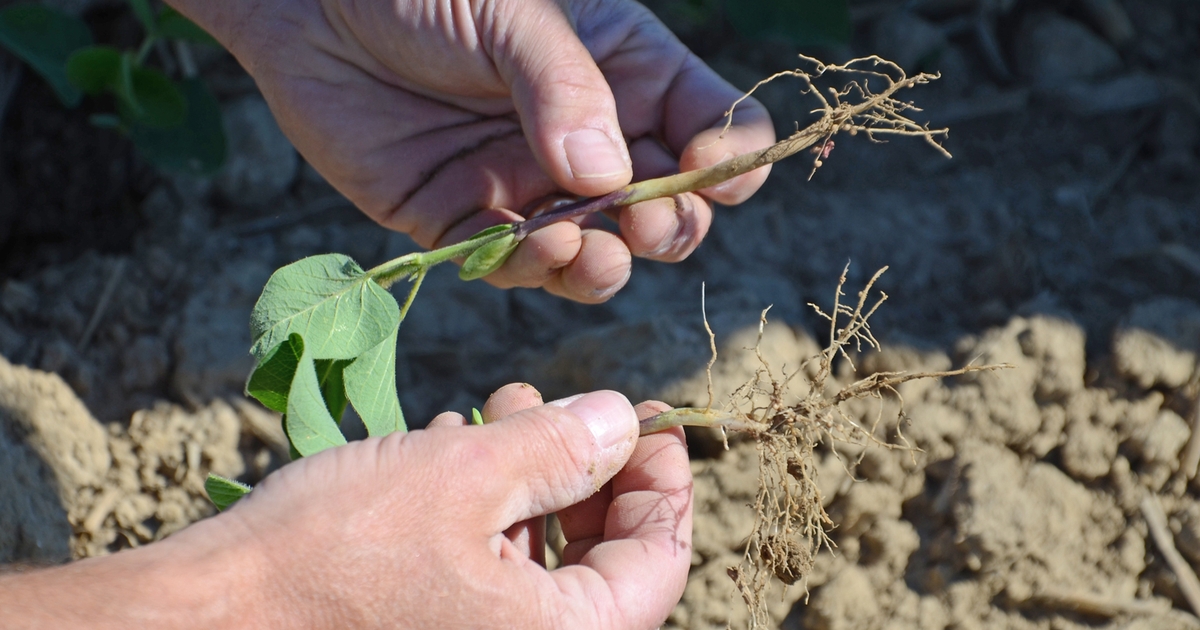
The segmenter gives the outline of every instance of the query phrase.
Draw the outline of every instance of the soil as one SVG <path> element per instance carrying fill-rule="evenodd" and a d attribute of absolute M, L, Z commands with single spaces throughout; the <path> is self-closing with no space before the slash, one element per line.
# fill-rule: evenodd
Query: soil
<path fill-rule="evenodd" d="M 550 397 L 603 387 L 679 405 L 705 404 L 708 344 L 700 313 L 701 282 L 720 350 L 712 378 L 717 394 L 729 394 L 761 366 L 753 353 L 760 311 L 772 304 L 761 347 L 774 370 L 794 367 L 818 350 L 828 332 L 807 303 L 829 307 L 841 269 L 851 260 L 848 291 L 856 291 L 880 266 L 891 266 L 879 285 L 890 297 L 871 323 L 884 348 L 838 368 L 835 385 L 882 370 L 943 370 L 973 362 L 1008 362 L 1014 369 L 903 385 L 904 415 L 896 421 L 897 399 L 846 403 L 847 413 L 868 423 L 883 409 L 880 440 L 911 449 L 827 442 L 817 451 L 818 478 L 836 546 L 816 556 L 812 572 L 773 600 L 771 614 L 781 628 L 991 628 L 1200 628 L 1142 512 L 1147 495 L 1161 503 L 1177 550 L 1194 566 L 1200 563 L 1200 486 L 1191 456 L 1200 409 L 1200 11 L 1188 1 L 1114 2 L 987 2 L 981 23 L 968 2 L 854 2 L 854 39 L 843 49 L 818 51 L 829 60 L 877 52 L 944 77 L 912 95 L 933 124 L 951 126 L 948 161 L 918 142 L 842 138 L 811 181 L 805 157 L 778 164 L 764 189 L 744 206 L 718 209 L 711 235 L 692 257 L 676 266 L 638 261 L 629 286 L 601 307 L 572 304 L 533 290 L 501 291 L 456 279 L 452 268 L 435 270 L 401 333 L 398 380 L 406 415 L 414 424 L 448 408 L 466 413 L 502 383 L 525 379 Z M 248 313 L 271 270 L 306 255 L 336 250 L 369 266 L 413 249 L 407 238 L 379 229 L 337 196 L 280 138 L 247 79 L 229 58 L 211 54 L 200 63 L 239 133 L 233 172 L 205 181 L 156 173 L 113 133 L 87 126 L 86 111 L 63 112 L 42 82 L 26 72 L 7 103 L 0 139 L 0 562 L 61 562 L 147 543 L 212 513 L 199 483 L 208 470 L 254 483 L 287 460 L 278 419 L 240 395 L 250 367 Z M 759 475 L 753 443 L 694 430 L 690 435 L 697 487 L 692 579 L 668 626 L 683 628 L 745 627 L 748 618 L 726 570 L 742 560 Z M 739 40 L 704 3 L 652 2 L 683 39 L 740 88 L 791 65 L 798 48 L 782 42 Z M 782 134 L 809 116 L 795 86 L 782 81 L 761 92 Z M 1128 9 L 1130 36 L 1096 5 Z M 104 8 L 88 18 L 106 22 L 123 19 Z"/>

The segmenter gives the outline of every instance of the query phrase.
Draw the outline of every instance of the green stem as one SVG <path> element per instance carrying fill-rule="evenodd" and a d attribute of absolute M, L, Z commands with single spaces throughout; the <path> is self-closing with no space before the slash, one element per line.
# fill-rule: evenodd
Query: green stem
<path fill-rule="evenodd" d="M 735 157 L 708 168 L 635 183 L 608 194 L 578 201 L 550 212 L 493 232 L 485 232 L 462 242 L 426 252 L 410 254 L 391 260 L 369 270 L 367 274 L 385 289 L 398 280 L 410 277 L 422 270 L 453 259 L 465 257 L 487 244 L 510 235 L 515 235 L 519 241 L 534 231 L 553 223 L 596 212 L 658 198 L 668 197 L 713 186 L 799 152 L 834 132 L 843 120 L 827 118 L 767 148 Z"/>
<path fill-rule="evenodd" d="M 422 283 L 426 276 L 429 268 L 426 267 L 419 270 L 416 274 L 413 283 L 406 300 L 400 311 L 399 321 L 403 322 L 420 288 Z"/>
<path fill-rule="evenodd" d="M 731 431 L 756 433 L 763 430 L 766 426 L 742 416 L 737 416 L 724 412 L 719 412 L 711 409 L 693 408 L 677 408 L 656 415 L 641 421 L 639 434 L 643 436 L 680 426 L 687 426 L 713 428 L 721 428 Z"/>
<path fill-rule="evenodd" d="M 892 133 L 923 135 L 932 143 L 928 133 L 944 133 L 944 131 L 931 131 L 901 117 L 893 109 L 886 109 L 882 114 L 871 111 L 889 103 L 893 94 L 921 79 L 922 75 L 916 78 L 890 82 L 884 90 L 856 104 L 839 104 L 825 109 L 826 114 L 818 121 L 767 148 L 737 156 L 710 167 L 635 183 L 608 194 L 577 201 L 541 215 L 493 231 L 487 230 L 463 242 L 427 252 L 401 257 L 369 270 L 370 276 L 385 287 L 402 278 L 411 276 L 419 270 L 456 258 L 465 257 L 487 244 L 511 235 L 519 242 L 530 234 L 551 224 L 606 210 L 709 188 L 785 158 L 832 137 L 841 130 L 861 130 L 875 134 Z M 855 122 L 859 116 L 865 116 L 869 120 Z M 903 126 L 888 116 L 896 116 Z"/>
<path fill-rule="evenodd" d="M 135 64 L 139 67 L 143 65 L 157 38 L 152 35 L 147 35 L 140 46 L 135 58 Z"/>
<path fill-rule="evenodd" d="M 433 266 L 458 258 L 467 256 L 484 245 L 509 235 L 515 231 L 514 226 L 506 229 L 475 236 L 462 242 L 426 252 L 419 252 L 402 256 L 379 265 L 367 271 L 367 275 L 386 289 L 399 280 L 422 274 Z"/>
<path fill-rule="evenodd" d="M 655 199 L 670 197 L 711 187 L 775 162 L 792 155 L 815 144 L 820 140 L 833 134 L 841 123 L 840 119 L 836 121 L 826 118 L 765 149 L 737 156 L 710 167 L 635 183 L 603 196 L 584 199 L 564 206 L 517 224 L 514 232 L 518 240 L 550 224 L 577 217 Z"/>

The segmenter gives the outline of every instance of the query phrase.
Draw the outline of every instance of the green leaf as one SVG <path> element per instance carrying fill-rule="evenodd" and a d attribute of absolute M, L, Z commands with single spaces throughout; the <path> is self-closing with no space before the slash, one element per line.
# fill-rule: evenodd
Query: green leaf
<path fill-rule="evenodd" d="M 344 445 L 346 441 L 330 413 L 324 399 L 312 356 L 305 342 L 301 340 L 303 351 L 287 396 L 286 431 L 291 444 L 304 457 L 335 446 Z M 299 336 L 294 334 L 291 339 Z"/>
<path fill-rule="evenodd" d="M 164 6 L 158 16 L 158 35 L 165 38 L 180 40 L 211 46 L 220 46 L 219 42 L 200 27 L 174 9 L 168 6 Z"/>
<path fill-rule="evenodd" d="M 178 85 L 160 71 L 151 68 L 139 67 L 133 71 L 133 89 L 138 102 L 143 107 L 143 114 L 138 122 L 152 128 L 165 129 L 181 125 L 186 121 L 187 102 Z"/>
<path fill-rule="evenodd" d="M 476 408 L 472 408 L 472 424 L 477 425 L 484 425 L 484 420 L 480 411 Z"/>
<path fill-rule="evenodd" d="M 123 120 L 130 124 L 136 121 L 142 114 L 142 109 L 137 99 L 133 84 L 133 74 L 136 63 L 132 54 L 126 51 L 121 57 L 117 79 L 110 89 L 117 98 L 118 109 Z"/>
<path fill-rule="evenodd" d="M 289 437 L 288 443 L 289 457 L 291 461 L 295 461 L 301 458 L 302 456 L 296 449 Z M 281 416 L 281 427 L 285 435 L 287 434 L 287 416 L 285 414 Z"/>
<path fill-rule="evenodd" d="M 187 100 L 176 84 L 164 74 L 156 69 L 134 66 L 130 67 L 127 76 L 122 72 L 120 85 L 116 93 L 119 98 L 118 105 L 120 110 L 124 106 L 123 116 L 131 123 L 154 129 L 169 129 L 183 124 L 187 118 Z"/>
<path fill-rule="evenodd" d="M 153 10 L 151 8 L 148 0 L 129 0 L 130 6 L 138 20 L 142 25 L 148 36 L 155 36 L 157 33 L 157 26 Z"/>
<path fill-rule="evenodd" d="M 394 333 L 399 324 L 399 306 L 391 295 L 376 283 L 349 257 L 338 254 L 326 254 L 303 259 L 277 270 L 268 281 L 251 314 L 252 354 L 261 358 L 293 332 L 303 335 L 309 354 L 315 359 L 354 359 L 375 347 Z"/>
<path fill-rule="evenodd" d="M 513 234 L 509 235 L 488 243 L 471 253 L 465 260 L 459 272 L 460 279 L 467 281 L 485 277 L 499 268 L 515 250 L 519 244 Z"/>
<path fill-rule="evenodd" d="M 500 224 L 486 228 L 466 239 L 468 241 L 474 240 L 503 232 L 512 228 L 513 224 Z"/>
<path fill-rule="evenodd" d="M 726 0 L 724 4 L 725 13 L 739 35 L 751 41 L 772 36 L 800 46 L 834 46 L 848 43 L 851 35 L 851 20 L 847 0 Z"/>
<path fill-rule="evenodd" d="M 15 4 L 0 10 L 0 44 L 28 64 L 49 83 L 65 106 L 74 107 L 79 104 L 83 94 L 68 80 L 66 65 L 68 59 L 74 51 L 92 44 L 91 32 L 83 21 L 40 4 Z"/>
<path fill-rule="evenodd" d="M 346 443 L 333 418 L 342 416 L 346 405 L 346 396 L 342 382 L 342 372 L 349 361 L 314 361 L 306 352 L 305 343 L 301 335 L 293 333 L 282 343 L 268 353 L 257 365 L 247 384 L 247 393 L 272 410 L 284 413 L 283 424 L 295 457 L 311 454 L 332 446 Z M 316 401 L 320 404 L 314 408 L 312 401 Z"/>
<path fill-rule="evenodd" d="M 300 335 L 294 334 L 274 348 L 258 363 L 247 382 L 246 393 L 256 399 L 268 408 L 286 414 L 288 395 L 303 353 L 304 344 Z"/>
<path fill-rule="evenodd" d="M 390 335 L 373 348 L 362 354 L 344 370 L 345 387 L 348 397 L 361 418 L 370 436 L 381 436 L 396 432 L 406 432 L 407 428 L 399 403 L 395 375 L 397 334 L 398 329 L 393 329 Z"/>
<path fill-rule="evenodd" d="M 315 368 L 318 376 L 318 380 L 327 408 L 335 422 L 340 425 L 341 420 L 348 402 L 347 394 L 344 384 L 343 373 L 347 365 L 352 363 L 348 360 L 336 360 L 323 359 L 314 361 Z"/>
<path fill-rule="evenodd" d="M 216 506 L 219 511 L 223 511 L 251 491 L 251 486 L 213 474 L 209 473 L 204 484 L 205 490 L 211 502 Z"/>
<path fill-rule="evenodd" d="M 118 90 L 122 69 L 122 55 L 117 49 L 109 46 L 90 46 L 75 51 L 68 59 L 66 65 L 66 74 L 71 84 L 86 94 L 96 95 L 109 90 Z"/>
<path fill-rule="evenodd" d="M 186 101 L 186 117 L 182 124 L 168 129 L 157 129 L 142 125 L 135 125 L 130 132 L 131 138 L 144 158 L 149 162 L 165 170 L 201 175 L 210 175 L 224 164 L 227 150 L 225 134 L 219 104 L 202 80 L 193 77 L 180 83 L 180 91 Z"/>
<path fill-rule="evenodd" d="M 127 130 L 125 124 L 118 115 L 111 114 L 93 114 L 88 117 L 89 123 L 98 128 L 105 129 L 115 129 L 123 132 Z"/>

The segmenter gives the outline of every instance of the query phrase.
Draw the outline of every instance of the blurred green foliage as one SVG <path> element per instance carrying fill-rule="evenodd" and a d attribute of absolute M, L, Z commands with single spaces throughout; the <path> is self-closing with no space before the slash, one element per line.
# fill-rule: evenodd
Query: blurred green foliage
<path fill-rule="evenodd" d="M 91 122 L 99 127 L 115 129 L 131 138 L 143 158 L 163 169 L 209 175 L 225 163 L 226 141 L 218 103 L 204 83 L 195 77 L 177 81 L 146 63 L 150 52 L 163 40 L 179 40 L 213 46 L 217 42 L 199 27 L 168 6 L 155 11 L 148 0 L 129 0 L 130 7 L 146 34 L 137 50 L 119 50 L 111 46 L 95 45 L 89 27 L 81 20 L 41 4 L 14 4 L 0 11 L 0 44 L 21 59 L 50 84 L 65 107 L 78 107 L 84 95 L 110 98 L 116 113 L 92 115 Z"/>
<path fill-rule="evenodd" d="M 851 19 L 847 0 L 645 0 L 646 4 L 674 28 L 683 27 L 688 30 L 698 27 L 710 27 L 728 24 L 741 39 L 749 41 L 768 39 L 783 41 L 800 46 L 834 46 L 848 43 L 851 33 Z"/>
<path fill-rule="evenodd" d="M 741 36 L 747 39 L 778 38 L 800 46 L 829 46 L 845 44 L 849 41 L 851 33 L 851 21 L 847 0 L 725 0 L 723 4 L 725 16 Z"/>

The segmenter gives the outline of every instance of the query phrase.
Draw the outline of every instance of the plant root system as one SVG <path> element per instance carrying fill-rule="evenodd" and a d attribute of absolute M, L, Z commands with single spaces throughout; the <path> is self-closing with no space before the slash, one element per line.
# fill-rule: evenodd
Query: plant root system
<path fill-rule="evenodd" d="M 874 445 L 884 448 L 914 449 L 898 430 L 891 436 L 881 435 L 884 396 L 894 397 L 899 403 L 899 418 L 904 419 L 903 400 L 897 387 L 910 380 L 948 378 L 968 373 L 1013 367 L 1007 364 L 970 365 L 954 370 L 926 372 L 878 372 L 835 390 L 830 383 L 839 357 L 853 367 L 853 353 L 880 347 L 869 326 L 869 319 L 888 297 L 882 291 L 873 299 L 870 294 L 886 267 L 875 273 L 851 304 L 843 302 L 848 265 L 840 276 L 832 309 L 828 312 L 813 304 L 809 305 L 830 324 L 826 348 L 791 371 L 777 376 L 757 346 L 755 350 L 761 365 L 754 378 L 733 392 L 729 410 L 691 408 L 675 409 L 642 421 L 643 435 L 674 426 L 701 426 L 749 435 L 755 440 L 759 457 L 758 494 L 753 506 L 756 516 L 754 529 L 745 547 L 742 565 L 729 568 L 729 574 L 750 610 L 753 628 L 770 627 L 767 605 L 774 577 L 787 586 L 801 581 L 811 571 L 813 559 L 822 546 L 833 547 L 826 531 L 835 525 L 824 509 L 817 479 L 814 450 L 823 441 Z M 852 418 L 841 406 L 849 400 L 878 398 L 882 406 L 870 427 Z M 759 326 L 760 344 L 767 311 L 763 310 Z M 797 403 L 789 404 L 799 388 L 804 388 Z"/>

